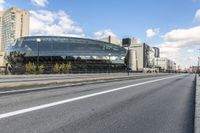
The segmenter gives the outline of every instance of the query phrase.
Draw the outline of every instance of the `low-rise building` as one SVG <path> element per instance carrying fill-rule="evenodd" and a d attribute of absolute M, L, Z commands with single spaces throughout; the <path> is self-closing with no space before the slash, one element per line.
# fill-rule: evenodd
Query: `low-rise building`
<path fill-rule="evenodd" d="M 155 58 L 154 63 L 156 68 L 159 68 L 159 71 L 162 72 L 175 72 L 176 70 L 176 63 L 173 61 L 167 58 L 162 57 L 160 58 Z"/>

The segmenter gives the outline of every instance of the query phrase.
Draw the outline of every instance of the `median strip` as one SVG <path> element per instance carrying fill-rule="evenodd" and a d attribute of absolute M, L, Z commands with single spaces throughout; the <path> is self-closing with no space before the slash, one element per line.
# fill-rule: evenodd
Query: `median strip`
<path fill-rule="evenodd" d="M 39 91 L 46 90 L 55 89 L 63 87 L 67 87 L 83 85 L 87 84 L 100 83 L 115 81 L 126 80 L 136 79 L 141 78 L 155 77 L 160 76 L 166 76 L 169 74 L 148 74 L 144 75 L 139 75 L 125 76 L 121 76 L 117 75 L 117 76 L 98 77 L 94 77 L 79 79 L 74 79 L 60 80 L 60 79 L 53 81 L 32 82 L 24 83 L 16 83 L 10 84 L 6 83 L 4 84 L 0 84 L 0 95 L 7 94 L 18 93 L 34 91 Z"/>
<path fill-rule="evenodd" d="M 172 76 L 164 78 L 153 80 L 148 81 L 144 82 L 131 85 L 122 87 L 109 90 L 105 91 L 103 91 L 99 92 L 86 95 L 73 98 L 64 100 L 51 103 L 38 106 L 33 107 L 20 110 L 10 112 L 2 114 L 0 114 L 0 119 L 8 118 L 14 116 L 30 112 L 33 112 L 34 111 L 43 109 L 56 106 L 72 102 L 85 99 L 87 98 L 94 97 L 100 95 L 109 93 L 118 91 L 126 89 L 133 87 L 140 86 L 142 85 L 156 82 L 169 79 L 179 77 L 184 75 L 179 75 L 177 76 Z"/>

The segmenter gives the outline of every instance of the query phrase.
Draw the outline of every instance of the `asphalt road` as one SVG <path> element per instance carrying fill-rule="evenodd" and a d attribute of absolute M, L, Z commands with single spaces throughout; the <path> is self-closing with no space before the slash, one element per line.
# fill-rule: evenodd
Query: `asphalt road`
<path fill-rule="evenodd" d="M 0 98 L 0 133 L 193 133 L 194 123 L 195 77 L 194 75 L 173 75 L 169 76 L 140 79 L 94 84 L 49 90 L 24 93 L 19 94 L 1 95 Z"/>

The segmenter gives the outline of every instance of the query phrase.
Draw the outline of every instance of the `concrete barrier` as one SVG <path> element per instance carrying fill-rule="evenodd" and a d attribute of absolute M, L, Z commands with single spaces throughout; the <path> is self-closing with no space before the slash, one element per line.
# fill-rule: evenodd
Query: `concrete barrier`
<path fill-rule="evenodd" d="M 124 80 L 140 78 L 150 77 L 163 76 L 167 76 L 167 74 L 144 74 L 142 75 L 135 75 L 129 76 L 121 75 L 104 75 L 97 77 L 86 77 L 74 79 L 61 79 L 57 80 L 37 81 L 24 82 L 8 83 L 1 83 L 0 86 L 0 91 L 5 91 L 11 89 L 19 89 L 41 87 L 53 85 L 54 86 L 62 85 L 67 84 L 71 84 L 84 83 L 82 84 L 96 82 L 100 81 L 107 82 L 115 80 Z"/>
<path fill-rule="evenodd" d="M 196 79 L 196 93 L 195 108 L 195 133 L 200 133 L 200 78 L 197 74 Z"/>

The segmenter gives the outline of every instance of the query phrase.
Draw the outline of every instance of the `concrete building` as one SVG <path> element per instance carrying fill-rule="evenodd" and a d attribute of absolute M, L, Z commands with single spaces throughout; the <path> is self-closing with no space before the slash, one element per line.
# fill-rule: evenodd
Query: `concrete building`
<path fill-rule="evenodd" d="M 159 71 L 162 72 L 175 72 L 176 70 L 176 63 L 173 61 L 167 58 L 160 57 L 162 58 L 155 58 L 154 63 L 156 68 L 159 68 Z"/>
<path fill-rule="evenodd" d="M 103 41 L 109 43 L 110 43 L 122 46 L 122 40 L 121 40 L 117 38 L 112 36 L 108 36 L 108 37 L 100 39 L 98 40 Z"/>
<path fill-rule="evenodd" d="M 14 43 L 15 39 L 18 38 L 29 35 L 29 12 L 15 7 L 13 7 L 7 10 L 8 11 L 2 12 L 0 14 L 0 47 L 0 51 L 4 51 L 6 47 L 12 45 L 10 44 Z"/>
<path fill-rule="evenodd" d="M 132 67 L 131 69 L 134 71 L 142 71 L 152 68 L 154 68 L 154 60 L 155 50 L 153 48 L 146 44 L 136 39 L 133 39 L 130 46 L 130 51 L 135 51 L 136 55 L 133 56 L 135 57 L 131 57 L 132 54 L 129 54 L 129 59 L 134 60 L 136 61 L 132 61 L 130 62 L 135 62 L 134 64 L 137 66 L 132 66 Z M 134 69 L 132 69 L 132 68 L 136 68 Z"/>
<path fill-rule="evenodd" d="M 129 58 L 128 63 L 128 67 L 133 71 L 138 71 L 138 64 L 137 57 L 137 53 L 134 49 L 130 49 L 129 52 L 129 56 L 128 54 Z"/>

